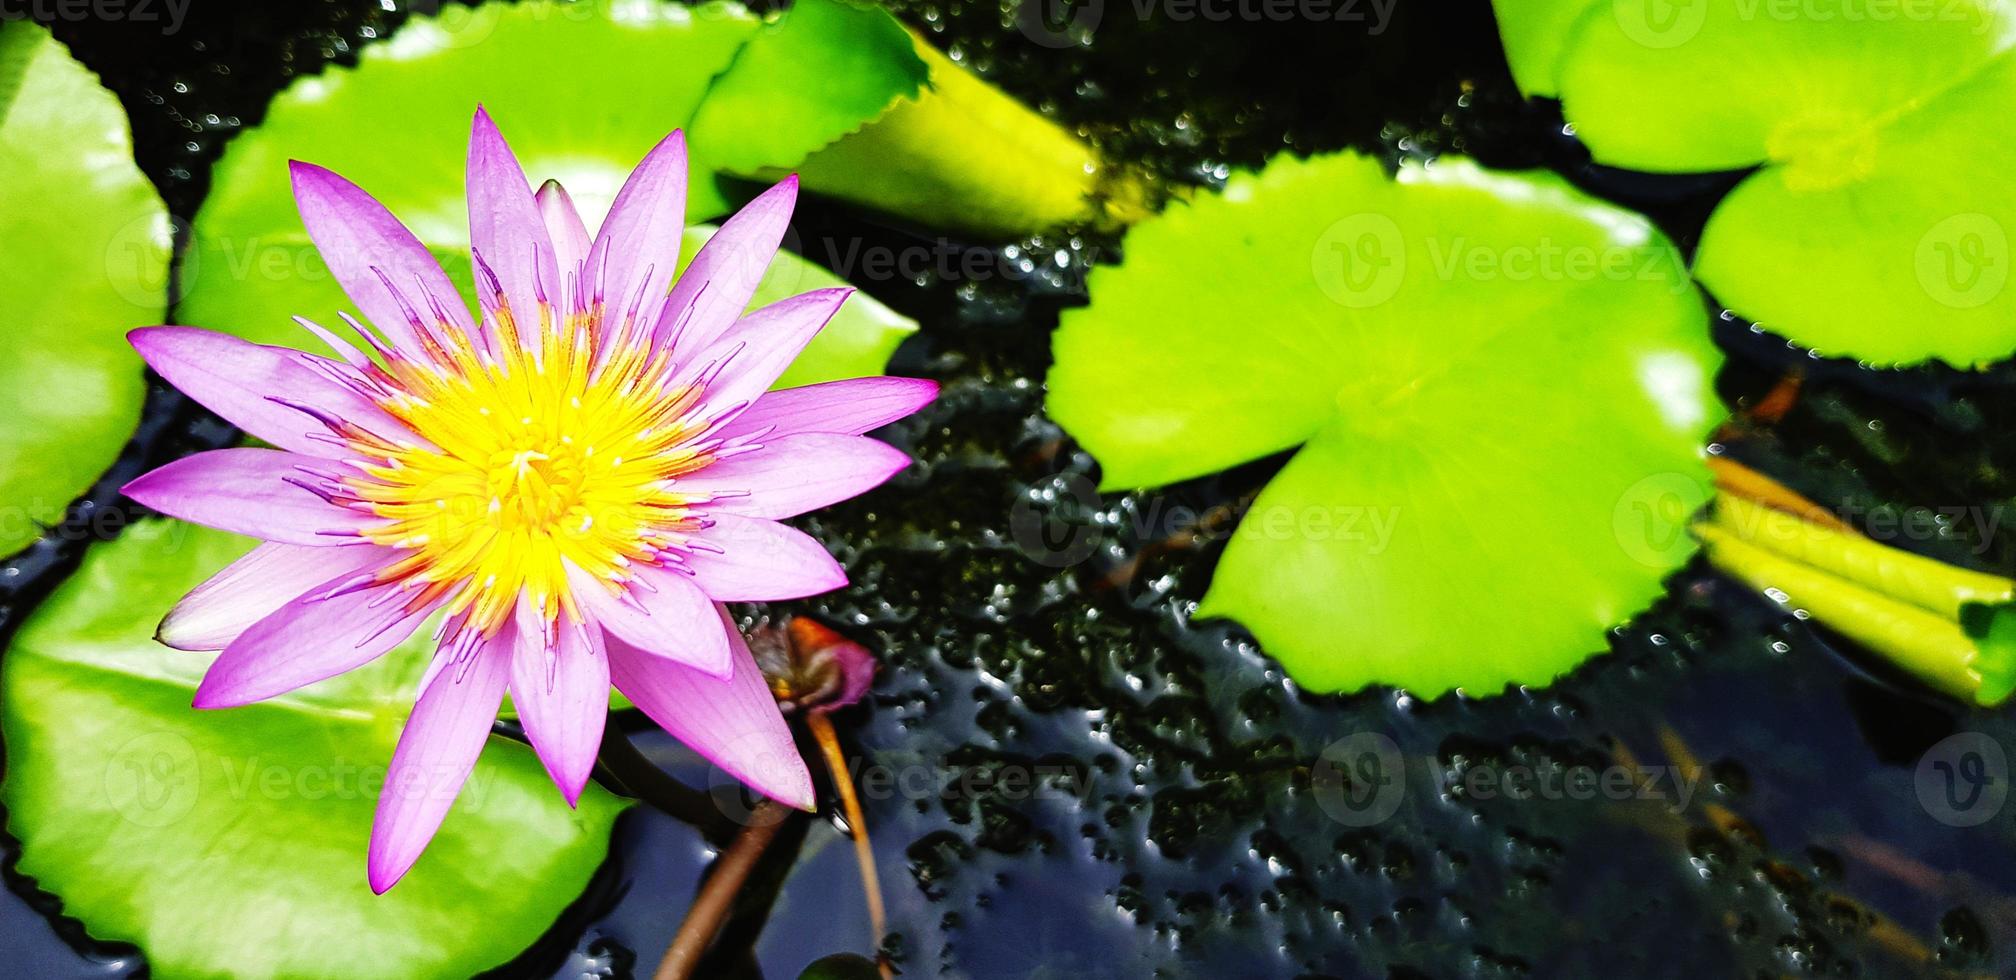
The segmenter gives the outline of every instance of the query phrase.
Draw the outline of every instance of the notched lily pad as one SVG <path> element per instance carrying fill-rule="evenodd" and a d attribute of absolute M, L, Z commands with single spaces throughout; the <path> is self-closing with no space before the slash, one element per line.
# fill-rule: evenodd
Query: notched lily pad
<path fill-rule="evenodd" d="M 171 651 L 151 639 L 160 615 L 182 594 L 251 546 L 250 540 L 181 523 L 156 519 L 88 552 L 82 567 L 21 627 L 0 674 L 0 715 L 7 751 L 7 778 L 0 788 L 10 832 L 23 842 L 19 865 L 97 937 L 135 942 L 159 976 L 213 976 L 227 963 L 234 975 L 352 977 L 469 975 L 505 962 L 552 926 L 602 861 L 620 801 L 593 784 L 570 810 L 528 747 L 493 737 L 428 853 L 396 890 L 374 897 L 366 883 L 365 856 L 376 797 L 428 651 L 412 640 L 378 662 L 256 706 L 200 713 L 189 702 L 211 655 Z"/>
<path fill-rule="evenodd" d="M 1651 172 L 1705 172 L 1759 167 L 1717 207 L 1703 234 L 1694 269 L 1701 283 L 1732 309 L 1818 352 L 1888 365 L 1939 359 L 1963 367 L 2008 357 L 2016 348 L 2016 290 L 2007 288 L 2016 197 L 1996 168 L 2016 147 L 2004 122 L 2016 105 L 2016 20 L 1993 0 L 1952 0 L 1837 9 L 1754 0 L 1629 0 L 1501 1 L 1496 5 L 1509 58 L 1528 93 L 1559 96 L 1565 116 L 1599 163 Z"/>
<path fill-rule="evenodd" d="M 667 132 L 688 125 L 715 82 L 753 37 L 760 23 L 739 6 L 632 3 L 607 8 L 531 3 L 445 9 L 437 18 L 413 18 L 386 42 L 366 48 L 358 66 L 302 80 L 277 98 L 264 124 L 233 142 L 218 166 L 214 190 L 196 220 L 194 244 L 183 264 L 188 293 L 178 310 L 180 320 L 263 342 L 299 346 L 306 338 L 289 318 L 298 314 L 323 321 L 351 305 L 304 233 L 289 187 L 286 162 L 297 158 L 333 168 L 378 197 L 430 247 L 466 297 L 473 296 L 462 170 L 470 115 L 480 100 L 501 122 L 529 176 L 560 179 L 594 226 L 639 158 Z M 876 374 L 914 323 L 858 295 L 787 372 L 784 386 Z M 752 134 L 792 133 L 824 141 L 841 110 L 808 98 L 801 118 L 782 121 L 739 113 L 709 126 L 723 138 L 722 153 Z M 727 211 L 696 133 L 696 160 L 688 206 L 689 219 L 699 221 Z M 839 280 L 793 254 L 777 256 L 768 283 L 838 284 Z M 523 70 L 535 63 L 569 63 L 569 84 L 556 87 Z M 758 294 L 763 303 L 790 294 L 782 289 Z"/>
<path fill-rule="evenodd" d="M 0 271 L 0 289 L 8 298 L 8 314 L 0 344 L 0 556 L 27 545 L 112 463 L 137 422 L 145 390 L 140 362 L 123 340 L 127 329 L 159 322 L 164 317 L 171 232 L 166 207 L 134 163 L 127 119 L 118 101 L 42 27 L 31 22 L 0 21 L 0 239 L 13 244 Z"/>
<path fill-rule="evenodd" d="M 927 85 L 928 69 L 914 51 L 911 36 L 889 13 L 877 7 L 857 6 L 838 0 L 804 0 L 753 36 L 728 70 L 715 80 L 692 123 L 694 153 L 729 172 L 749 174 L 800 165 L 807 156 L 882 116 L 900 98 L 914 97 Z M 779 84 L 786 77 L 806 84 Z"/>
<path fill-rule="evenodd" d="M 902 341 L 917 330 L 916 322 L 898 313 L 867 294 L 857 291 L 776 382 L 775 387 L 785 388 L 878 373 Z M 846 285 L 845 281 L 814 263 L 781 251 L 766 271 L 749 303 L 752 309 L 804 292 Z M 716 229 L 709 224 L 687 228 L 679 268 L 681 273 Z"/>
<path fill-rule="evenodd" d="M 1395 180 L 1373 159 L 1347 154 L 1304 161 L 1284 158 L 1129 234 L 1125 264 L 1092 273 L 1092 307 L 1067 312 L 1055 338 L 1048 410 L 1100 460 L 1106 488 L 1150 487 L 1193 477 L 1296 446 L 1302 447 L 1241 518 L 1198 614 L 1239 619 L 1304 687 L 1333 692 L 1386 682 L 1431 695 L 1457 687 L 1488 694 L 1509 683 L 1543 684 L 1605 646 L 1605 632 L 1658 597 L 1662 578 L 1692 555 L 1685 519 L 1708 497 L 1700 443 L 1721 414 L 1710 384 L 1721 357 L 1707 339 L 1706 311 L 1672 246 L 1640 217 L 1592 200 L 1549 173 L 1491 173 L 1459 159 L 1403 168 Z"/>
<path fill-rule="evenodd" d="M 177 319 L 267 343 L 300 345 L 305 337 L 290 317 L 326 319 L 351 306 L 306 235 L 291 195 L 287 162 L 300 159 L 331 168 L 375 195 L 440 257 L 470 297 L 464 166 L 471 116 L 479 102 L 497 119 L 533 180 L 559 179 L 594 228 L 637 161 L 664 135 L 689 120 L 714 76 L 725 68 L 759 23 L 738 6 L 655 3 L 576 6 L 537 1 L 520 4 L 489 3 L 473 9 L 448 5 L 437 17 L 413 17 L 386 41 L 364 47 L 357 65 L 298 80 L 274 100 L 263 123 L 233 140 L 216 166 L 211 192 L 198 214 L 181 275 L 186 290 Z M 720 215 L 728 205 L 698 166 L 687 206 L 692 221 Z M 567 65 L 567 84 L 559 85 L 527 65 Z"/>

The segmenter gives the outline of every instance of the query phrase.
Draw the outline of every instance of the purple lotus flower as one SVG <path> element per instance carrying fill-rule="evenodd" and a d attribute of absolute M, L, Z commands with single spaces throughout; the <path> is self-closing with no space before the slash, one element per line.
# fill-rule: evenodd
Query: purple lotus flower
<path fill-rule="evenodd" d="M 344 315 L 362 346 L 302 319 L 338 356 L 335 360 L 183 326 L 134 330 L 131 343 L 163 378 L 276 449 L 228 448 L 181 459 L 129 483 L 124 492 L 154 510 L 265 542 L 186 596 L 161 623 L 160 641 L 179 649 L 222 650 L 195 693 L 196 708 L 234 707 L 282 694 L 374 660 L 438 614 L 437 650 L 395 751 L 376 813 L 368 863 L 370 887 L 382 893 L 413 866 L 475 763 L 508 688 L 531 745 L 571 805 L 595 762 L 611 683 L 665 729 L 762 794 L 803 809 L 814 802 L 809 775 L 754 659 L 719 603 L 804 597 L 844 585 L 844 572 L 815 540 L 776 521 L 860 494 L 905 467 L 906 455 L 861 433 L 916 411 L 936 394 L 932 382 L 883 376 L 765 392 L 852 292 L 822 288 L 742 315 L 783 234 L 796 197 L 795 177 L 770 188 L 724 224 L 676 282 L 689 165 L 682 133 L 671 133 L 633 171 L 592 240 L 563 188 L 549 181 L 536 195 L 490 117 L 476 112 L 466 181 L 480 325 L 427 249 L 379 203 L 332 171 L 294 162 L 293 188 L 308 234 L 370 326 Z"/>

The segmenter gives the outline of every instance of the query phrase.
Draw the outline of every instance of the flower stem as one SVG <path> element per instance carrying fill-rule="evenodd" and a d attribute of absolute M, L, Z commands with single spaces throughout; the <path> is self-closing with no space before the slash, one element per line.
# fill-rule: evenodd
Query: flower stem
<path fill-rule="evenodd" d="M 716 862 L 701 888 L 654 975 L 654 980 L 687 980 L 718 933 L 751 871 L 794 811 L 765 798 L 752 810 L 750 821 Z"/>
<path fill-rule="evenodd" d="M 1794 515 L 1821 526 L 1854 533 L 1852 527 L 1833 514 L 1781 483 L 1725 456 L 1712 456 L 1706 460 L 1716 486 L 1726 497 L 1735 497 Z"/>
<path fill-rule="evenodd" d="M 882 941 L 886 934 L 886 915 L 864 814 L 832 724 L 824 712 L 810 711 L 805 714 L 806 724 L 820 746 L 827 766 L 840 795 L 853 840 L 873 934 L 872 946 L 878 967 L 885 978 L 893 976 L 893 972 L 880 953 Z"/>

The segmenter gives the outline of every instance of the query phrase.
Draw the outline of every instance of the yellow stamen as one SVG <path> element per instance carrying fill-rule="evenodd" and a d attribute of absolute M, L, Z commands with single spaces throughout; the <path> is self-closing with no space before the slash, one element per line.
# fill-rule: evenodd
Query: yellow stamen
<path fill-rule="evenodd" d="M 568 564 L 620 591 L 632 564 L 654 562 L 698 527 L 690 496 L 670 490 L 672 478 L 699 470 L 712 461 L 704 445 L 695 445 L 707 421 L 696 416 L 701 393 L 695 386 L 673 384 L 676 366 L 666 354 L 643 345 L 608 352 L 595 349 L 600 310 L 560 317 L 542 310 L 539 343 L 520 343 L 508 311 L 493 311 L 496 355 L 480 352 L 472 339 L 442 328 L 442 343 L 429 343 L 419 359 L 396 359 L 381 370 L 391 392 L 382 405 L 431 446 L 393 445 L 374 439 L 355 440 L 361 474 L 346 481 L 357 498 L 385 522 L 366 534 L 375 543 L 409 552 L 379 575 L 385 581 L 411 579 L 431 598 L 445 597 L 449 613 L 468 612 L 470 625 L 493 634 L 512 614 L 521 595 L 548 621 L 576 607 L 565 575 Z"/>

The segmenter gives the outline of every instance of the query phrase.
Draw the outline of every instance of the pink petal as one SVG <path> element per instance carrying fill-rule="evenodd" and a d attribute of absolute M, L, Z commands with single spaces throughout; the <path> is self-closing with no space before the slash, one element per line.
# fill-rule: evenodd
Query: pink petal
<path fill-rule="evenodd" d="M 472 248 L 497 277 L 522 342 L 530 344 L 539 336 L 546 304 L 559 301 L 559 282 L 554 248 L 525 174 L 488 113 L 479 107 L 473 121 L 467 168 L 467 194 Z"/>
<path fill-rule="evenodd" d="M 830 591 L 847 585 L 846 573 L 821 544 L 807 534 L 773 521 L 726 514 L 709 514 L 713 526 L 697 535 L 700 542 L 721 552 L 695 549 L 688 563 L 697 584 L 716 602 L 772 600 L 798 598 Z"/>
<path fill-rule="evenodd" d="M 728 676 L 730 653 L 725 636 L 711 626 L 716 614 L 707 594 L 684 574 L 643 565 L 634 566 L 635 580 L 629 601 L 619 600 L 606 586 L 570 565 L 567 569 L 570 589 L 590 620 L 616 637 L 646 652 L 676 660 L 702 671 L 722 677 Z"/>
<path fill-rule="evenodd" d="M 543 647 L 537 622 L 527 623 L 521 619 L 511 665 L 511 694 L 526 735 L 536 753 L 571 806 L 577 802 L 597 758 L 608 711 L 609 669 L 600 628 L 561 622 L 551 652 Z"/>
<path fill-rule="evenodd" d="M 409 611 L 390 585 L 367 588 L 331 596 L 327 595 L 371 575 L 373 568 L 345 572 L 326 578 L 251 626 L 227 646 L 206 672 L 192 702 L 199 709 L 236 707 L 280 695 L 371 662 L 410 636 L 430 611 L 427 607 Z"/>
<path fill-rule="evenodd" d="M 311 546 L 356 544 L 356 532 L 374 522 L 374 518 L 330 503 L 310 490 L 286 481 L 292 479 L 315 482 L 300 466 L 324 461 L 272 449 L 234 448 L 202 452 L 167 464 L 126 484 L 121 492 L 155 511 L 210 527 L 272 541 Z"/>
<path fill-rule="evenodd" d="M 784 519 L 860 495 L 888 480 L 912 462 L 906 453 L 868 437 L 823 433 L 803 433 L 764 440 L 760 449 L 735 455 L 675 480 L 674 489 L 681 493 L 704 492 L 723 495 L 705 506 L 706 514 L 729 513 L 750 517 Z"/>
<path fill-rule="evenodd" d="M 705 244 L 675 284 L 658 325 L 656 340 L 659 344 L 675 343 L 683 351 L 703 350 L 728 329 L 744 311 L 780 245 L 795 204 L 798 182 L 794 174 L 761 194 L 728 219 Z"/>
<path fill-rule="evenodd" d="M 940 386 L 929 380 L 898 377 L 869 377 L 828 382 L 767 392 L 718 433 L 728 439 L 754 435 L 788 435 L 804 432 L 830 432 L 859 435 L 918 411 L 936 397 Z"/>
<path fill-rule="evenodd" d="M 725 680 L 668 659 L 645 653 L 612 636 L 609 642 L 609 660 L 614 685 L 665 730 L 756 791 L 793 807 L 811 810 L 815 800 L 810 775 L 769 688 L 741 636 L 722 611 L 717 621 L 728 636 L 732 649 L 732 676 Z"/>
<path fill-rule="evenodd" d="M 382 894 L 405 875 L 428 845 L 475 765 L 488 738 L 511 673 L 513 630 L 505 629 L 479 647 L 468 662 L 443 669 L 421 695 L 402 732 L 378 800 L 368 855 L 368 881 L 374 892 Z"/>
<path fill-rule="evenodd" d="M 583 221 L 565 188 L 557 180 L 547 180 L 534 197 L 553 246 L 560 279 L 562 297 L 559 305 L 562 310 L 574 309 L 574 299 L 585 277 L 582 271 L 592 245 Z"/>
<path fill-rule="evenodd" d="M 436 303 L 450 324 L 467 334 L 474 325 L 453 285 L 424 245 L 377 201 L 347 180 L 323 168 L 297 161 L 290 164 L 294 193 L 305 227 L 331 272 L 365 317 L 401 350 L 418 351 L 420 339 L 409 321 L 409 311 L 431 323 Z M 386 288 L 388 279 L 398 293 Z"/>
<path fill-rule="evenodd" d="M 131 330 L 127 339 L 146 362 L 171 384 L 249 434 L 294 452 L 323 457 L 342 454 L 328 427 L 307 413 L 274 400 L 276 396 L 334 418 L 349 420 L 387 439 L 413 439 L 405 426 L 356 389 L 332 379 L 329 372 L 352 373 L 349 367 L 295 350 L 253 344 L 228 335 L 194 327 L 162 326 Z M 320 361 L 324 371 L 311 365 Z"/>
<path fill-rule="evenodd" d="M 257 547 L 185 595 L 168 613 L 157 630 L 156 639 L 169 647 L 184 650 L 223 650 L 246 630 L 299 595 L 326 582 L 334 574 L 354 572 L 383 560 L 385 553 L 373 547 L 324 548 L 269 542 Z"/>
<path fill-rule="evenodd" d="M 589 268 L 600 271 L 602 292 L 610 309 L 620 316 L 636 307 L 640 324 L 647 328 L 657 323 L 679 259 L 684 231 L 688 173 L 688 158 L 684 134 L 675 130 L 647 153 L 621 188 L 600 228 L 591 251 Z"/>
<path fill-rule="evenodd" d="M 688 361 L 688 371 L 677 380 L 680 384 L 714 375 L 706 384 L 705 403 L 714 410 L 757 401 L 835 314 L 854 290 L 850 287 L 834 287 L 798 294 L 763 307 L 738 320 L 728 333 Z"/>

